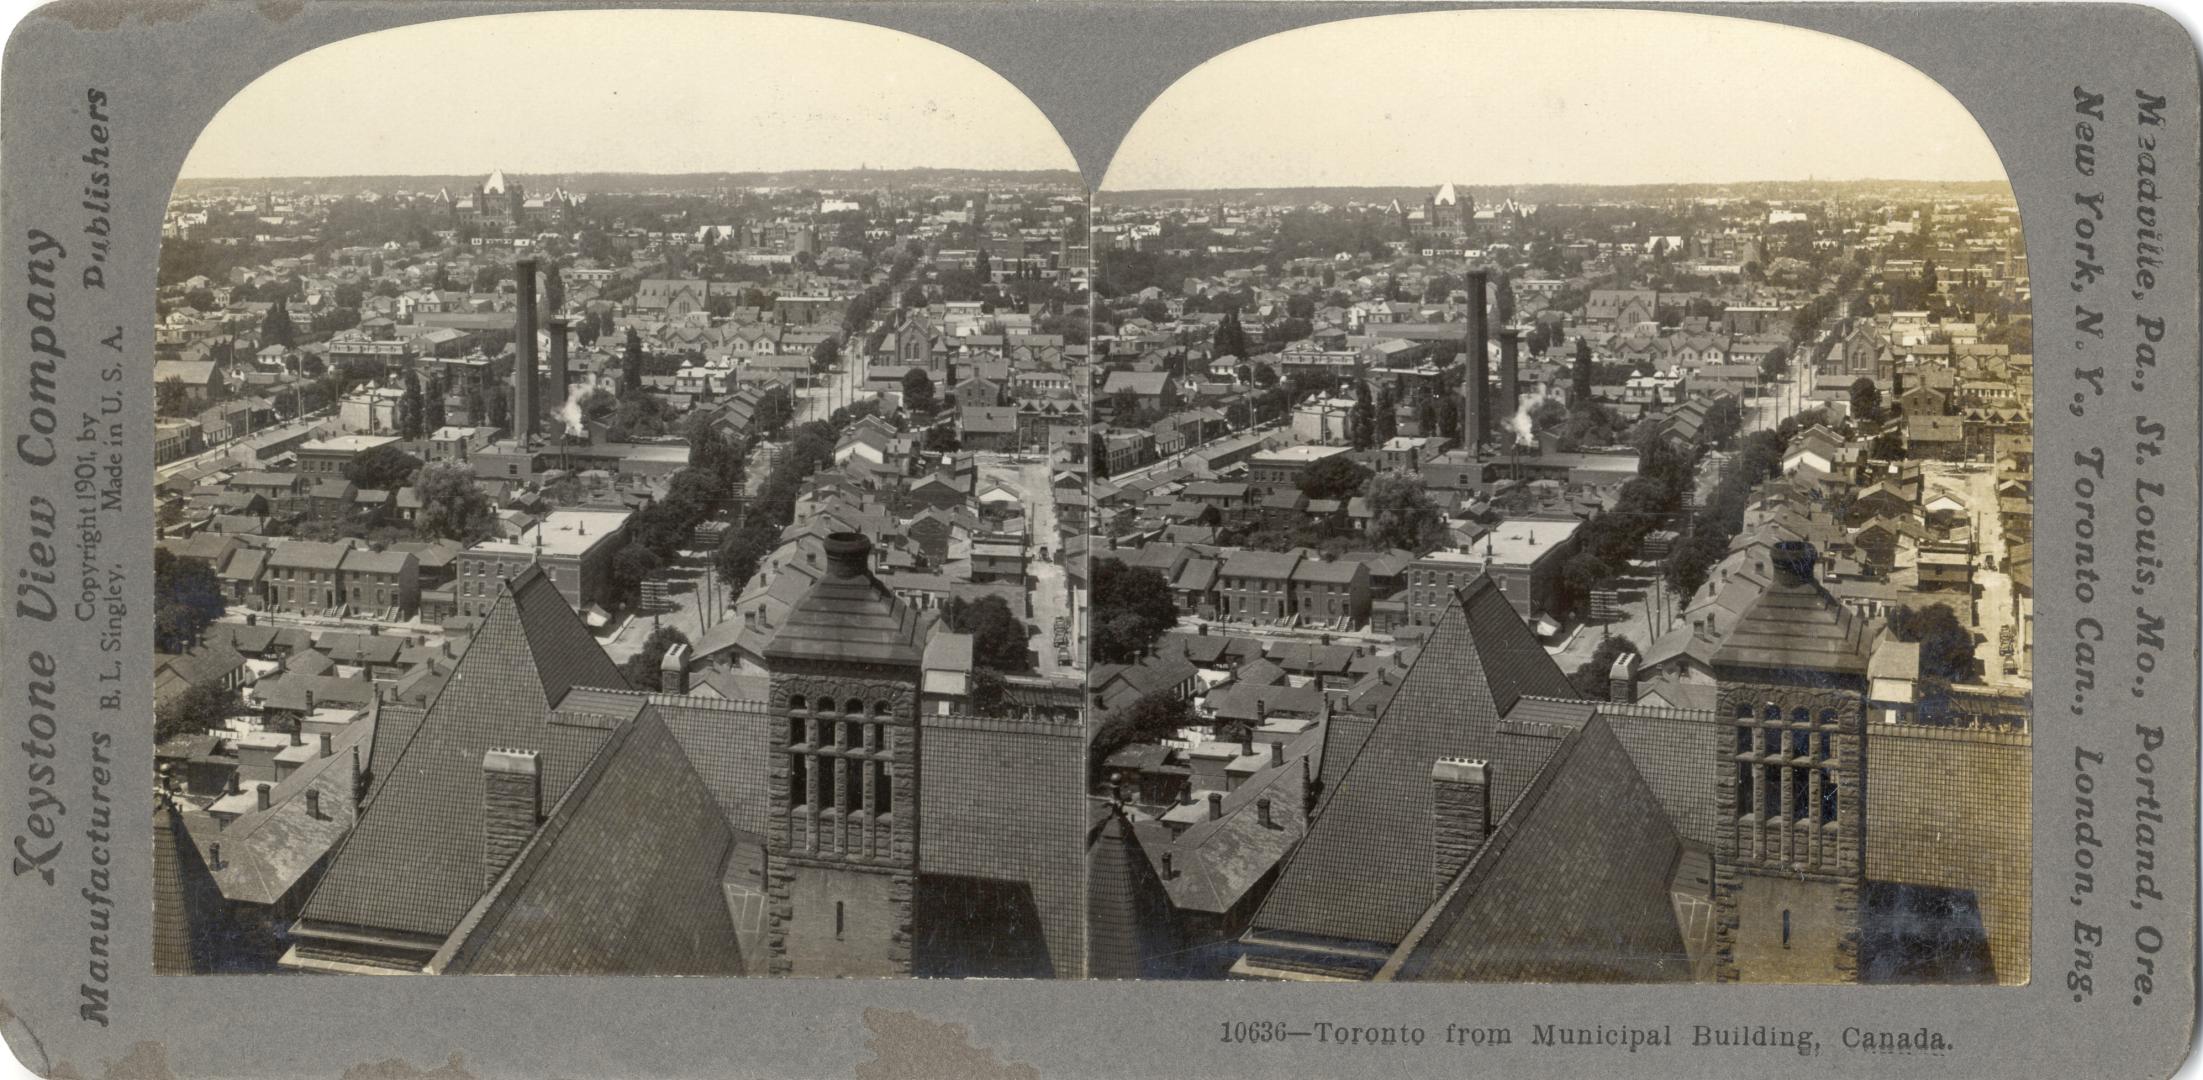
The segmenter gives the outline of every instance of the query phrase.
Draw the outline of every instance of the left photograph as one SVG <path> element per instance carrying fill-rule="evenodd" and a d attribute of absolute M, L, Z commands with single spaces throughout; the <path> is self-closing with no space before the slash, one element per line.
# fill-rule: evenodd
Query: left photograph
<path fill-rule="evenodd" d="M 206 127 L 183 168 L 163 223 L 153 384 L 156 419 L 154 953 L 158 973 L 789 975 L 819 977 L 1086 977 L 1084 654 L 1089 249 L 1086 192 L 1060 136 L 1020 91 L 970 57 L 920 38 L 860 24 L 784 14 L 619 11 L 492 15 L 385 30 L 302 54 L 245 88 Z"/>

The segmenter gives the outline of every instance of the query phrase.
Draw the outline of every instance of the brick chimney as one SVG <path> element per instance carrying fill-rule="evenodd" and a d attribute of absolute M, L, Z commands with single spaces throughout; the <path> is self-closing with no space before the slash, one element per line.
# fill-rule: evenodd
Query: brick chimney
<path fill-rule="evenodd" d="M 514 332 L 515 348 L 512 412 L 514 438 L 522 440 L 531 439 L 539 435 L 538 406 L 535 393 L 537 368 L 536 309 L 536 260 L 532 257 L 520 257 L 514 263 L 517 291 Z"/>
<path fill-rule="evenodd" d="M 1264 796 L 1257 799 L 1256 804 L 1260 825 L 1266 829 L 1275 827 L 1272 813 L 1272 805 L 1269 797 Z"/>
<path fill-rule="evenodd" d="M 665 651 L 661 659 L 659 673 L 660 688 L 665 693 L 684 694 L 688 692 L 687 665 L 690 654 L 690 648 L 685 643 L 675 643 Z"/>
<path fill-rule="evenodd" d="M 350 756 L 351 793 L 355 804 L 364 797 L 365 792 L 361 754 L 361 749 L 357 744 L 351 748 Z"/>
<path fill-rule="evenodd" d="M 1519 329 L 1512 327 L 1503 327 L 1498 332 L 1500 349 L 1499 364 L 1499 384 L 1498 411 L 1510 419 L 1520 407 L 1519 372 L 1519 348 L 1521 335 Z"/>
<path fill-rule="evenodd" d="M 1212 792 L 1208 794 L 1209 820 L 1214 821 L 1223 818 L 1223 809 L 1224 797 L 1222 793 Z"/>
<path fill-rule="evenodd" d="M 317 734 L 317 756 L 321 758 L 331 757 L 333 753 L 332 742 L 332 736 L 326 732 Z"/>
<path fill-rule="evenodd" d="M 318 788 L 308 788 L 304 793 L 306 812 L 309 818 L 319 820 L 322 816 L 320 802 L 320 792 Z"/>
<path fill-rule="evenodd" d="M 1269 746 L 1269 766 L 1274 767 L 1282 764 L 1284 759 L 1284 747 L 1282 742 L 1271 742 Z"/>
<path fill-rule="evenodd" d="M 1633 704 L 1637 699 L 1637 671 L 1638 657 L 1633 653 L 1622 653 L 1610 668 L 1608 682 L 1608 701 L 1620 704 Z"/>
<path fill-rule="evenodd" d="M 268 810 L 271 805 L 271 784 L 261 783 L 256 786 L 256 799 L 257 809 L 263 811 Z"/>
<path fill-rule="evenodd" d="M 1443 757 L 1434 762 L 1429 778 L 1432 785 L 1432 839 L 1434 888 L 1443 890 L 1480 850 L 1491 829 L 1490 765 L 1484 760 Z"/>
<path fill-rule="evenodd" d="M 1471 270 L 1466 273 L 1468 295 L 1467 326 L 1464 342 L 1466 366 L 1464 377 L 1465 398 L 1462 419 L 1462 429 L 1466 447 L 1473 450 L 1489 440 L 1490 430 L 1487 396 L 1488 360 L 1488 340 L 1487 303 L 1488 271 Z"/>
<path fill-rule="evenodd" d="M 548 320 L 549 346 L 547 383 L 548 393 L 556 399 L 545 403 L 553 408 L 562 408 L 569 393 L 568 384 L 568 338 L 571 324 L 569 319 L 562 317 L 553 317 Z"/>
<path fill-rule="evenodd" d="M 1175 878 L 1174 858 L 1172 853 L 1166 851 L 1161 854 L 1162 876 L 1166 880 Z"/>
<path fill-rule="evenodd" d="M 493 748 L 485 752 L 481 764 L 483 776 L 483 821 L 484 887 L 494 882 L 533 834 L 541 819 L 540 762 L 535 751 Z"/>

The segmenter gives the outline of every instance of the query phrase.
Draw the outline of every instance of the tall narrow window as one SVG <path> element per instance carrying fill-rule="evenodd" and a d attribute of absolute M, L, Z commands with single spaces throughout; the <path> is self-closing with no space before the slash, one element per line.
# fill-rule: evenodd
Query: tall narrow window
<path fill-rule="evenodd" d="M 892 775 L 890 766 L 885 761 L 874 761 L 872 765 L 874 780 L 874 793 L 873 804 L 875 813 L 884 815 L 893 812 Z"/>
<path fill-rule="evenodd" d="M 834 935 L 837 940 L 843 939 L 845 929 L 845 902 L 836 900 L 835 905 L 835 920 Z"/>

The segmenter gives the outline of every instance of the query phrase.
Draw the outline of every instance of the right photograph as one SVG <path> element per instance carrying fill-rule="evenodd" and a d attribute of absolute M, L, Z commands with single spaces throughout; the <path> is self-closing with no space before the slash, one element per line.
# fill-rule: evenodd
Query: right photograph
<path fill-rule="evenodd" d="M 1127 134 L 1095 199 L 1089 517 L 1088 972 L 1099 978 L 2017 985 L 2028 982 L 2033 638 L 2033 382 L 2029 274 L 2016 203 L 1997 154 L 1973 117 L 1941 86 L 1889 55 L 1842 38 L 1751 21 L 1665 12 L 1553 10 L 1396 14 L 1286 32 L 1215 57 L 1164 92 Z"/>

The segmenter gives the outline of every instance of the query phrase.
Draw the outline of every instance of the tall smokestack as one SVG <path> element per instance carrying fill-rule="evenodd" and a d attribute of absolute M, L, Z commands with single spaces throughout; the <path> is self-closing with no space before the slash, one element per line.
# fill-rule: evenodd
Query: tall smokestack
<path fill-rule="evenodd" d="M 537 377 L 536 300 L 536 260 L 532 257 L 521 257 L 514 262 L 518 295 L 515 325 L 516 356 L 513 374 L 514 388 L 512 407 L 513 428 L 516 439 L 532 440 L 540 434 L 536 393 Z"/>
<path fill-rule="evenodd" d="M 1518 382 L 1518 358 L 1520 338 L 1520 330 L 1513 327 L 1504 327 L 1499 330 L 1500 355 L 1499 362 L 1499 412 L 1511 416 L 1520 408 L 1520 392 Z"/>
<path fill-rule="evenodd" d="M 555 406 L 563 404 L 570 392 L 568 388 L 568 335 L 571 321 L 563 317 L 552 317 L 548 322 L 550 339 L 548 363 L 549 367 L 548 380 L 550 403 Z"/>
<path fill-rule="evenodd" d="M 1490 418 L 1488 414 L 1488 346 L 1487 301 L 1488 273 L 1483 270 L 1469 270 L 1466 276 L 1469 305 L 1467 313 L 1467 331 L 1464 345 L 1467 363 L 1464 375 L 1465 395 L 1462 428 L 1466 445 L 1473 451 L 1490 440 Z"/>

